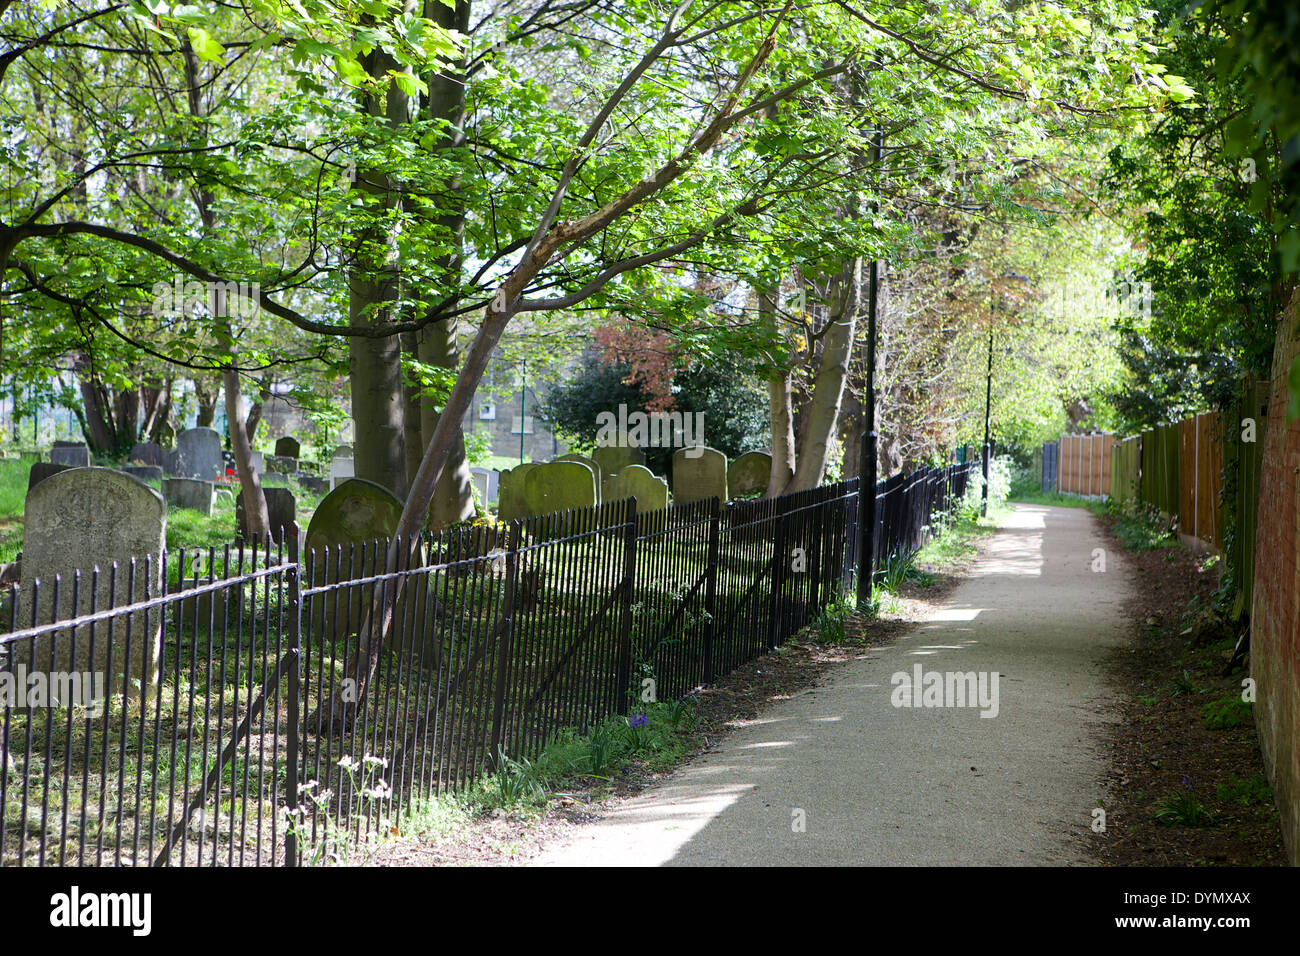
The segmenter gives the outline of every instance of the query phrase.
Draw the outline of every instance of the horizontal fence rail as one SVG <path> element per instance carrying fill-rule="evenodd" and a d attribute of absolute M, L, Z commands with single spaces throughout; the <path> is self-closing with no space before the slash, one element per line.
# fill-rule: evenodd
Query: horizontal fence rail
<path fill-rule="evenodd" d="M 646 700 L 678 700 L 786 641 L 849 591 L 857 563 L 858 481 L 852 480 L 775 498 L 724 503 L 714 498 L 641 513 L 632 499 L 499 524 L 458 528 L 406 542 L 370 541 L 300 553 L 298 528 L 287 529 L 281 544 L 167 553 L 6 593 L 7 632 L 0 635 L 0 770 L 0 866 L 292 866 L 341 856 L 444 791 L 462 789 L 506 758 L 533 758 L 563 729 L 582 733 Z M 937 518 L 961 502 L 977 461 L 888 478 L 877 485 L 876 563 L 923 546 Z"/>

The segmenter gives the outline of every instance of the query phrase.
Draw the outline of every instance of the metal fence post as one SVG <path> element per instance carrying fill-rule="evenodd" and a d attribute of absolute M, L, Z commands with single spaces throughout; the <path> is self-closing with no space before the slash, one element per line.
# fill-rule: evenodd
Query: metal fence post
<path fill-rule="evenodd" d="M 286 572 L 289 596 L 289 629 L 287 655 L 289 670 L 288 676 L 286 782 L 285 800 L 291 815 L 297 810 L 298 801 L 300 708 L 301 704 L 301 661 L 300 648 L 301 626 L 301 603 L 300 546 L 299 527 L 295 522 L 287 529 L 288 561 Z M 294 826 L 290 824 L 285 835 L 285 866 L 296 867 L 298 854 L 297 835 Z"/>
<path fill-rule="evenodd" d="M 707 620 L 703 641 L 703 682 L 710 685 L 714 680 L 714 635 L 716 619 L 716 590 L 720 556 L 720 523 L 723 501 L 715 498 L 713 502 L 709 533 L 705 588 L 705 611 Z"/>
<path fill-rule="evenodd" d="M 776 516 L 776 525 L 774 540 L 773 568 L 771 576 L 771 596 L 770 600 L 767 645 L 769 649 L 777 646 L 784 608 L 781 601 L 781 591 L 786 579 L 785 571 L 789 565 L 789 556 L 787 552 L 788 531 L 787 526 L 788 510 L 786 502 L 793 496 L 784 496 L 775 500 Z"/>
<path fill-rule="evenodd" d="M 507 532 L 506 569 L 502 603 L 503 615 L 497 626 L 498 662 L 493 711 L 493 726 L 490 758 L 495 762 L 499 759 L 504 738 L 505 704 L 509 668 L 512 649 L 513 622 L 518 582 L 519 545 L 522 537 L 522 527 L 520 519 L 512 519 Z"/>
<path fill-rule="evenodd" d="M 624 534 L 624 578 L 623 583 L 624 601 L 618 672 L 618 685 L 620 689 L 617 701 L 617 713 L 625 717 L 629 711 L 629 697 L 631 677 L 632 637 L 633 622 L 632 609 L 635 593 L 637 530 L 637 507 L 635 498 L 629 498 L 627 503 L 626 522 Z"/>

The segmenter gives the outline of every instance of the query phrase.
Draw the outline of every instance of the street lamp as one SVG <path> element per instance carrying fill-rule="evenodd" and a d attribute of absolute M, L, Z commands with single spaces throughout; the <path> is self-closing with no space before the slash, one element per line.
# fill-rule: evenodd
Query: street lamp
<path fill-rule="evenodd" d="M 982 465 L 983 482 L 982 495 L 982 513 L 985 518 L 988 514 L 991 443 L 990 425 L 991 419 L 991 389 L 995 322 L 991 316 L 989 326 L 986 383 L 986 407 Z M 1030 281 L 1030 277 L 1009 271 L 1003 278 L 1023 282 Z M 1001 300 L 994 288 L 993 312 L 1002 313 Z"/>

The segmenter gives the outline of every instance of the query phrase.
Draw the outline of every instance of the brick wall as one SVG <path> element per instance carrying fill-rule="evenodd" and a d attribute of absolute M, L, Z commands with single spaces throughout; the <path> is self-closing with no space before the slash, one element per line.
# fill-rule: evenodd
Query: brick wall
<path fill-rule="evenodd" d="M 1287 372 L 1300 351 L 1300 289 L 1282 314 L 1275 346 L 1270 401 L 1261 474 L 1252 619 L 1251 666 L 1256 685 L 1255 716 L 1265 763 L 1281 813 L 1283 834 L 1292 863 L 1300 863 L 1300 691 L 1300 420 L 1286 426 Z"/>

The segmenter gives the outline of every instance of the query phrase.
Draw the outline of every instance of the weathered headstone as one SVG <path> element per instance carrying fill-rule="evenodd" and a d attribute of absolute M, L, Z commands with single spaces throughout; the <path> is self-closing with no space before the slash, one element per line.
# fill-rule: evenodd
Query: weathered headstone
<path fill-rule="evenodd" d="M 499 473 L 495 470 L 476 467 L 470 468 L 472 478 L 479 491 L 480 499 L 484 507 L 497 498 L 499 485 Z"/>
<path fill-rule="evenodd" d="M 167 505 L 160 494 L 136 479 L 109 468 L 88 467 L 64 470 L 36 484 L 28 494 L 25 505 L 21 595 L 30 602 L 35 581 L 41 581 L 36 618 L 40 624 L 90 611 L 93 589 L 98 610 L 111 608 L 110 592 L 120 607 L 161 592 L 161 553 L 165 546 Z M 123 671 L 129 671 L 128 688 L 148 687 L 156 683 L 161 634 L 161 614 L 140 612 L 97 624 L 93 660 L 88 628 L 77 628 L 74 661 L 72 636 L 66 631 L 37 640 L 36 660 L 47 668 L 52 652 L 56 670 L 101 673 L 111 692 L 121 693 Z M 72 574 L 82 570 L 78 609 L 72 606 Z M 62 575 L 58 609 L 54 605 L 54 575 Z M 20 609 L 19 620 L 31 621 L 31 605 Z M 136 561 L 133 592 L 130 583 L 131 559 Z M 99 567 L 98 587 L 92 587 L 92 570 Z M 111 642 L 113 673 L 107 673 Z M 146 555 L 153 557 L 151 570 L 146 571 Z"/>
<path fill-rule="evenodd" d="M 161 481 L 164 476 L 163 470 L 160 466 L 154 465 L 128 465 L 119 470 L 142 481 L 147 482 L 153 480 Z"/>
<path fill-rule="evenodd" d="M 317 495 L 323 495 L 331 491 L 330 482 L 325 479 L 313 475 L 297 474 L 296 479 L 301 487 L 312 494 Z"/>
<path fill-rule="evenodd" d="M 296 522 L 296 499 L 288 488 L 262 487 L 267 503 L 271 537 L 273 542 L 280 543 L 282 529 L 288 529 Z M 248 528 L 244 505 L 243 490 L 241 490 L 235 499 L 236 523 L 239 535 L 246 539 L 251 537 Z"/>
<path fill-rule="evenodd" d="M 630 498 L 637 499 L 637 514 L 666 509 L 668 504 L 669 494 L 667 482 L 655 475 L 647 468 L 641 465 L 629 464 L 622 468 L 617 475 L 605 479 L 602 499 L 608 503 Z"/>
<path fill-rule="evenodd" d="M 47 462 L 34 462 L 29 474 L 28 493 L 32 490 L 35 486 L 52 475 L 71 469 L 73 466 Z"/>
<path fill-rule="evenodd" d="M 309 586 L 336 584 L 383 571 L 385 559 L 383 541 L 394 534 L 402 509 L 402 502 L 386 488 L 365 480 L 353 478 L 344 481 L 321 500 L 308 525 L 302 559 L 311 567 Z M 313 637 L 328 640 L 338 638 L 345 629 L 355 632 L 360 626 L 373 596 L 373 585 L 345 585 L 308 599 L 306 610 Z M 419 616 L 406 614 L 406 606 L 404 601 L 395 608 L 395 621 L 404 622 Z M 393 646 L 402 646 L 404 635 L 398 634 Z M 437 622 L 433 615 L 428 615 L 430 628 Z"/>
<path fill-rule="evenodd" d="M 352 444 L 341 444 L 333 451 L 332 458 L 354 458 L 354 452 Z"/>
<path fill-rule="evenodd" d="M 283 436 L 276 441 L 274 448 L 274 453 L 276 457 L 285 457 L 297 460 L 300 456 L 301 446 L 299 441 L 291 436 Z"/>
<path fill-rule="evenodd" d="M 672 490 L 674 501 L 680 503 L 716 497 L 725 502 L 728 497 L 726 456 L 721 451 L 701 446 L 677 449 L 672 458 Z"/>
<path fill-rule="evenodd" d="M 539 466 L 533 463 L 525 463 L 500 473 L 499 477 L 498 494 L 498 516 L 500 520 L 506 521 L 525 517 L 528 513 L 524 490 L 524 480 L 528 472 Z"/>
<path fill-rule="evenodd" d="M 331 490 L 337 488 L 339 484 L 350 479 L 355 476 L 354 461 L 351 457 L 343 458 L 335 457 L 331 462 L 330 475 L 330 484 Z"/>
<path fill-rule="evenodd" d="M 643 451 L 639 448 L 625 445 L 619 446 L 600 446 L 594 450 L 591 457 L 601 466 L 603 476 L 607 478 L 618 474 L 622 468 L 628 465 L 646 465 L 646 459 Z"/>
<path fill-rule="evenodd" d="M 354 478 L 344 482 L 324 497 L 316 509 L 308 525 L 305 546 L 308 551 L 347 545 L 354 542 L 381 540 L 393 534 L 402 511 L 402 502 L 387 489 L 373 482 Z"/>
<path fill-rule="evenodd" d="M 299 463 L 297 457 L 276 456 L 272 456 L 266 459 L 266 469 L 268 474 L 279 474 L 286 475 L 293 474 L 298 468 Z"/>
<path fill-rule="evenodd" d="M 90 463 L 89 449 L 86 445 L 69 443 L 60 444 L 56 442 L 50 453 L 50 462 L 71 467 L 87 467 Z"/>
<path fill-rule="evenodd" d="M 214 506 L 219 505 L 226 508 L 233 508 L 235 505 L 235 499 L 231 490 L 227 488 L 218 488 L 214 495 Z"/>
<path fill-rule="evenodd" d="M 728 466 L 727 473 L 728 492 L 734 498 L 758 492 L 765 492 L 769 482 L 772 461 L 772 457 L 768 452 L 752 451 L 741 455 Z"/>
<path fill-rule="evenodd" d="M 133 446 L 129 454 L 129 462 L 162 467 L 165 462 L 165 450 L 156 443 L 149 442 L 145 443 L 138 443 Z"/>
<path fill-rule="evenodd" d="M 169 506 L 195 510 L 206 516 L 210 516 L 212 512 L 214 489 L 214 482 L 183 478 L 163 478 L 162 483 L 162 493 Z"/>
<path fill-rule="evenodd" d="M 265 464 L 263 452 L 254 450 L 250 452 L 250 463 L 254 471 L 260 476 L 265 473 Z"/>
<path fill-rule="evenodd" d="M 163 449 L 163 459 L 162 466 L 166 474 L 173 475 L 179 475 L 182 470 L 181 454 L 179 449 Z"/>
<path fill-rule="evenodd" d="M 596 504 L 595 475 L 591 467 L 581 461 L 556 461 L 535 465 L 524 477 L 524 499 L 527 513 L 531 515 L 547 514 L 558 511 L 592 506 Z"/>
<path fill-rule="evenodd" d="M 554 458 L 554 461 L 576 461 L 587 465 L 593 472 L 595 479 L 595 485 L 597 492 L 597 504 L 600 500 L 600 491 L 602 484 L 604 475 L 600 465 L 594 459 L 575 453 L 568 453 Z"/>
<path fill-rule="evenodd" d="M 217 432 L 210 428 L 200 427 L 181 432 L 177 437 L 177 448 L 180 458 L 180 472 L 183 476 L 213 482 L 223 470 L 221 441 Z"/>

